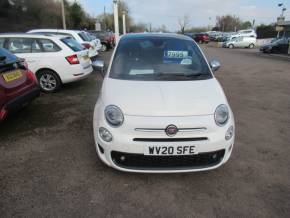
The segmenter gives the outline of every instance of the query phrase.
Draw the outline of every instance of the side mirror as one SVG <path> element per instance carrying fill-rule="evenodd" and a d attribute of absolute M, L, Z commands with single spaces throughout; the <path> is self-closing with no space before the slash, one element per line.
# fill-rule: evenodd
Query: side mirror
<path fill-rule="evenodd" d="M 213 60 L 211 61 L 210 62 L 210 66 L 213 72 L 217 71 L 220 67 L 221 65 L 219 61 L 217 60 Z"/>
<path fill-rule="evenodd" d="M 96 60 L 92 62 L 92 64 L 93 68 L 101 72 L 101 74 L 104 78 L 104 61 L 100 60 Z"/>

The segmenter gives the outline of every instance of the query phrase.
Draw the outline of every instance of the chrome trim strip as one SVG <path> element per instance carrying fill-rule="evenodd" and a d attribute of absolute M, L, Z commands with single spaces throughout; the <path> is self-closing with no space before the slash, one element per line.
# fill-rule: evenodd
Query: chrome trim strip
<path fill-rule="evenodd" d="M 178 129 L 178 132 L 189 132 L 204 131 L 208 129 L 204 127 L 199 127 L 201 128 L 182 128 Z M 166 129 L 161 129 L 155 128 L 157 129 L 151 128 L 135 128 L 135 131 L 144 132 L 164 132 L 165 130 Z"/>
<path fill-rule="evenodd" d="M 166 130 L 164 129 L 157 129 L 143 128 L 135 128 L 135 131 L 146 132 L 163 132 Z"/>

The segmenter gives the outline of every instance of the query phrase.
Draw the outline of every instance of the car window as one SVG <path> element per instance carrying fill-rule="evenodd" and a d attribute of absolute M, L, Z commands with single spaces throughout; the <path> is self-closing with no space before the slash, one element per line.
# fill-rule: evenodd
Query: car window
<path fill-rule="evenodd" d="M 28 38 L 9 38 L 8 45 L 8 50 L 13 53 L 31 53 L 32 51 L 32 39 Z"/>
<path fill-rule="evenodd" d="M 40 39 L 38 40 L 41 44 L 44 52 L 56 52 L 61 50 L 62 49 L 51 40 L 47 39 Z"/>
<path fill-rule="evenodd" d="M 4 48 L 4 46 L 5 38 L 0 38 L 0 48 Z"/>
<path fill-rule="evenodd" d="M 193 41 L 184 39 L 169 38 L 145 37 L 143 38 L 133 38 L 122 39 L 119 43 L 113 62 L 109 76 L 116 79 L 133 80 L 169 80 L 173 81 L 180 80 L 191 80 L 211 78 L 211 73 L 205 60 L 197 46 Z"/>
<path fill-rule="evenodd" d="M 31 46 L 31 52 L 34 53 L 42 52 L 41 46 L 39 44 L 36 39 L 30 39 L 32 40 L 31 43 L 32 43 Z"/>
<path fill-rule="evenodd" d="M 77 41 L 70 37 L 66 37 L 66 38 L 61 39 L 62 42 L 74 51 L 80 51 L 85 49 L 82 45 L 77 42 Z"/>
<path fill-rule="evenodd" d="M 84 32 L 79 32 L 78 34 L 83 41 L 92 41 L 92 39 L 88 37 L 86 33 Z"/>
<path fill-rule="evenodd" d="M 72 34 L 68 33 L 58 32 L 55 34 L 60 35 L 67 36 L 73 38 L 74 38 Z"/>

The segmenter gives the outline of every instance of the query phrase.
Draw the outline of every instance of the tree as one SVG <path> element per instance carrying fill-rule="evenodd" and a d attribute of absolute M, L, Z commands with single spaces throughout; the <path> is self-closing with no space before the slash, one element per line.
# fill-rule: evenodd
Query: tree
<path fill-rule="evenodd" d="M 147 26 L 146 24 L 142 23 L 139 23 L 131 25 L 130 30 L 130 32 L 143 32 L 148 31 Z"/>
<path fill-rule="evenodd" d="M 216 26 L 219 27 L 220 31 L 226 32 L 229 31 L 235 31 L 239 29 L 240 29 L 242 22 L 240 18 L 234 15 L 225 15 L 221 16 L 217 16 L 216 19 Z"/>
<path fill-rule="evenodd" d="M 178 23 L 180 27 L 180 31 L 183 35 L 185 32 L 185 30 L 188 26 L 190 22 L 190 20 L 189 15 L 187 15 L 185 14 L 182 19 L 181 17 L 178 22 Z"/>
<path fill-rule="evenodd" d="M 192 28 L 188 28 L 185 32 L 192 33 L 197 33 L 204 32 L 208 31 L 208 28 L 206 27 L 190 27 Z"/>
<path fill-rule="evenodd" d="M 153 32 L 164 32 L 162 33 L 170 32 L 166 29 L 168 28 L 163 24 L 162 25 L 156 28 L 153 28 Z"/>
<path fill-rule="evenodd" d="M 24 32 L 31 29 L 42 28 L 62 28 L 61 5 L 59 0 L 0 0 L 0 32 L 11 32 L 15 31 L 19 32 L 23 31 Z M 81 29 L 85 28 L 89 29 L 94 28 L 95 19 L 88 15 L 83 8 L 80 3 L 76 1 L 72 2 L 73 1 L 64 0 L 67 28 L 72 29 Z"/>
<path fill-rule="evenodd" d="M 246 22 L 242 22 L 241 27 L 241 29 L 248 29 L 252 28 L 252 23 L 249 21 L 244 21 Z"/>
<path fill-rule="evenodd" d="M 272 38 L 277 37 L 277 32 L 275 28 L 275 25 L 274 24 L 270 25 L 260 24 L 262 25 L 257 26 L 256 30 L 257 34 L 257 38 Z"/>

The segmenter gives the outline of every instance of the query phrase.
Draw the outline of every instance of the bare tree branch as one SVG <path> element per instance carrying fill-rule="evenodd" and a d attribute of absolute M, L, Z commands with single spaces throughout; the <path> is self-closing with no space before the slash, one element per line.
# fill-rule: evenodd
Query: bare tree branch
<path fill-rule="evenodd" d="M 180 30 L 182 34 L 186 31 L 185 30 L 188 26 L 190 22 L 190 18 L 189 15 L 185 14 L 182 18 L 179 18 L 178 23 L 180 27 Z"/>

